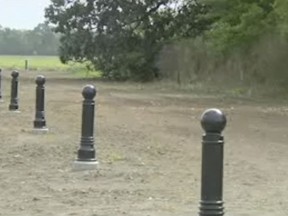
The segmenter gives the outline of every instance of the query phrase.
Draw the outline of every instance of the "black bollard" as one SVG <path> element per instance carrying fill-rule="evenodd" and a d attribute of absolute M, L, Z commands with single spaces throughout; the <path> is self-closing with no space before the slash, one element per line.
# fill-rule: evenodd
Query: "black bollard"
<path fill-rule="evenodd" d="M 17 71 L 13 71 L 11 74 L 12 78 L 11 83 L 11 98 L 9 108 L 10 111 L 18 111 L 19 107 L 18 102 L 19 98 L 18 100 L 18 82 L 19 72 Z"/>
<path fill-rule="evenodd" d="M 2 69 L 0 69 L 0 102 L 3 102 L 2 93 Z"/>
<path fill-rule="evenodd" d="M 226 117 L 220 110 L 216 109 L 207 109 L 203 114 L 201 120 L 201 125 L 205 132 L 203 136 L 202 147 L 202 167 L 201 196 L 200 209 L 199 216 L 224 216 L 223 193 L 223 151 L 224 139 L 221 133 L 224 129 L 226 125 Z"/>
<path fill-rule="evenodd" d="M 96 90 L 94 86 L 92 85 L 86 85 L 83 90 L 82 94 L 84 98 L 82 110 L 82 127 L 80 147 L 78 151 L 78 157 L 76 161 L 74 163 L 74 169 L 77 170 L 85 170 L 96 169 L 97 167 L 98 162 L 96 158 L 96 155 L 94 145 L 94 115 L 95 105 L 94 98 L 96 94 Z"/>
<path fill-rule="evenodd" d="M 45 100 L 45 86 L 44 88 L 45 81 L 45 77 L 42 75 L 38 75 L 35 81 L 37 85 L 36 88 L 36 110 L 34 124 L 34 130 L 39 131 L 48 131 L 48 128 L 46 127 L 45 112 L 44 108 Z"/>

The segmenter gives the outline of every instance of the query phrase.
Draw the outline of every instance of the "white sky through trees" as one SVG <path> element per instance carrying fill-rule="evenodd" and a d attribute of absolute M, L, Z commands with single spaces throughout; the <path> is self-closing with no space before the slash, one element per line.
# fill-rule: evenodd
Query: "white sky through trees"
<path fill-rule="evenodd" d="M 50 0 L 0 0 L 0 26 L 3 27 L 7 27 L 15 29 L 32 29 L 44 21 L 44 8 L 48 6 L 50 4 Z M 177 4 L 182 4 L 184 0 L 179 0 Z M 177 5 L 173 4 L 172 6 L 174 7 Z"/>
<path fill-rule="evenodd" d="M 48 6 L 50 2 L 50 0 L 0 0 L 0 24 L 2 27 L 6 27 L 18 29 L 32 29 L 38 25 L 40 23 L 44 21 L 44 8 Z"/>

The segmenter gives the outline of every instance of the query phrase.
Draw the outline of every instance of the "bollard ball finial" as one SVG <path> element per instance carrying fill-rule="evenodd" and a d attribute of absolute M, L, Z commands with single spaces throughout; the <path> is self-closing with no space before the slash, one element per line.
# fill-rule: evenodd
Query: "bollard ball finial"
<path fill-rule="evenodd" d="M 207 110 L 202 114 L 201 121 L 202 128 L 203 128 L 205 132 L 216 133 L 221 133 L 224 129 L 226 125 L 226 117 L 221 110 L 213 108 Z"/>
<path fill-rule="evenodd" d="M 35 81 L 37 85 L 44 85 L 45 81 L 46 81 L 44 76 L 43 75 L 39 75 L 37 76 Z"/>
<path fill-rule="evenodd" d="M 96 94 L 96 90 L 94 86 L 92 85 L 86 85 L 83 89 L 82 94 L 85 99 L 92 99 L 94 98 Z"/>
<path fill-rule="evenodd" d="M 19 72 L 15 70 L 11 73 L 11 76 L 15 78 L 19 76 Z"/>

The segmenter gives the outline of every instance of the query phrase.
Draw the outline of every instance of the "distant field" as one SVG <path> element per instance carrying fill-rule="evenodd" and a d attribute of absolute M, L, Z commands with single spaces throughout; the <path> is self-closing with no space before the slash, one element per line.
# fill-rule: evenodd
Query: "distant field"
<path fill-rule="evenodd" d="M 46 71 L 67 71 L 81 77 L 85 76 L 86 77 L 97 77 L 101 76 L 100 72 L 94 71 L 88 71 L 85 66 L 84 64 L 76 63 L 62 64 L 57 56 L 12 56 L 0 55 L 0 68 L 3 68 L 9 70 L 25 70 L 25 62 L 27 59 L 28 65 L 28 70 L 41 71 L 39 70 Z"/>

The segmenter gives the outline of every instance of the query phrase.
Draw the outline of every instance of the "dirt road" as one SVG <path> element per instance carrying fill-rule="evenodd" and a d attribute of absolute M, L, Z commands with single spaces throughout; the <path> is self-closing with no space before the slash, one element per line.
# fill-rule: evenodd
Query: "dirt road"
<path fill-rule="evenodd" d="M 197 215 L 200 195 L 201 138 L 202 132 L 199 121 L 202 113 L 207 108 L 216 107 L 221 109 L 227 114 L 228 122 L 227 127 L 223 133 L 225 137 L 225 161 L 224 198 L 227 215 L 245 216 L 251 215 L 288 216 L 288 168 L 288 106 L 246 102 L 204 95 L 197 95 L 142 85 L 109 83 L 71 79 L 68 75 L 49 72 L 44 73 L 47 79 L 46 90 L 46 114 L 47 124 L 50 130 L 48 134 L 35 134 L 31 133 L 34 117 L 35 89 L 34 78 L 37 72 L 24 72 L 20 74 L 20 114 L 12 114 L 8 110 L 10 91 L 10 72 L 4 71 L 3 89 L 4 103 L 0 103 L 0 138 L 1 142 L 0 161 L 0 215 L 7 216 L 13 215 L 42 216 L 122 216 L 186 216 Z M 71 172 L 71 165 L 75 158 L 80 139 L 82 87 L 86 84 L 96 84 L 98 91 L 96 101 L 97 105 L 95 126 L 97 155 L 100 165 L 99 172 Z"/>

